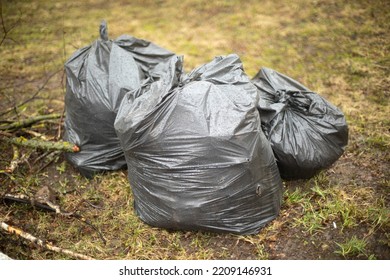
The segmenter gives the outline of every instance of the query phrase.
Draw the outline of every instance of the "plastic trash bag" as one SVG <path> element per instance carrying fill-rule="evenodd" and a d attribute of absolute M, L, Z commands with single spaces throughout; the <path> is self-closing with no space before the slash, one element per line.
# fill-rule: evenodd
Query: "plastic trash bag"
<path fill-rule="evenodd" d="M 213 61 L 194 70 L 186 77 L 181 74 L 182 62 L 180 58 L 172 59 L 170 68 L 166 77 L 141 89 L 130 93 L 124 98 L 115 121 L 115 127 L 127 159 L 129 180 L 134 196 L 134 204 L 137 215 L 146 223 L 158 227 L 185 230 L 202 230 L 243 234 L 252 234 L 258 232 L 260 228 L 277 216 L 281 207 L 282 183 L 272 150 L 261 129 L 260 117 L 256 107 L 258 100 L 257 90 L 243 71 L 241 62 L 236 54 L 225 57 L 217 57 Z"/>
<path fill-rule="evenodd" d="M 287 179 L 303 179 L 311 177 L 321 170 L 329 167 L 342 155 L 348 142 L 348 127 L 343 113 L 336 107 L 317 94 L 313 92 L 293 79 L 268 68 L 261 68 L 252 81 L 258 89 L 260 95 L 259 108 L 263 129 L 272 146 L 282 178 Z"/>
<path fill-rule="evenodd" d="M 117 136 L 115 132 L 114 125 L 116 114 L 125 92 L 139 88 L 143 82 L 157 80 L 166 70 L 167 62 L 174 54 L 149 42 L 125 35 L 121 36 L 114 41 L 108 39 L 106 22 L 102 22 L 100 29 L 100 38 L 91 45 L 76 51 L 66 63 L 65 67 L 67 78 L 67 88 L 65 100 L 66 115 L 64 140 L 77 144 L 80 148 L 80 152 L 66 154 L 66 158 L 85 176 L 90 177 L 97 171 L 115 170 L 126 166 L 126 162 Z"/>

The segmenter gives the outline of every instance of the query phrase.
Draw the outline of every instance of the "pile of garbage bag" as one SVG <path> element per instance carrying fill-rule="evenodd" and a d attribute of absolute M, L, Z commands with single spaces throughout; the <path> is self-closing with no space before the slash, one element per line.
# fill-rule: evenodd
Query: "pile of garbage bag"
<path fill-rule="evenodd" d="M 100 38 L 91 45 L 77 51 L 65 64 L 67 79 L 65 132 L 64 139 L 79 146 L 80 153 L 67 153 L 67 160 L 88 178 L 98 172 L 128 167 L 128 177 L 133 195 L 136 214 L 147 224 L 164 228 L 182 230 L 201 230 L 242 234 L 255 234 L 266 224 L 277 217 L 281 207 L 283 187 L 282 179 L 308 178 L 334 163 L 342 155 L 348 139 L 348 129 L 343 113 L 323 98 L 292 79 L 273 70 L 264 67 L 252 80 L 245 74 L 240 58 L 234 54 L 220 56 L 188 73 L 183 70 L 183 58 L 150 42 L 124 35 L 114 40 L 108 40 L 106 23 L 100 25 Z"/>

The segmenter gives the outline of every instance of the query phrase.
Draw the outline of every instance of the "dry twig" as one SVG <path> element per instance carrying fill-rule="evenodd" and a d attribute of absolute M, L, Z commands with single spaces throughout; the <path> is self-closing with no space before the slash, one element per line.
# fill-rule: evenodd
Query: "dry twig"
<path fill-rule="evenodd" d="M 94 259 L 88 256 L 65 249 L 60 248 L 45 242 L 42 240 L 16 227 L 11 226 L 4 222 L 1 222 L 1 229 L 2 229 L 7 232 L 13 234 L 15 234 L 40 246 L 43 248 L 59 253 L 62 253 L 78 259 L 89 260 L 94 260 Z"/>
<path fill-rule="evenodd" d="M 6 27 L 4 21 L 3 15 L 3 11 L 2 2 L 0 2 L 0 16 L 1 28 L 4 34 L 0 40 L 0 47 L 7 38 L 9 33 L 20 23 L 21 19 L 21 13 L 16 23 L 13 25 L 8 29 Z M 13 39 L 9 38 L 7 39 L 14 41 Z"/>
<path fill-rule="evenodd" d="M 49 212 L 53 212 L 62 216 L 75 218 L 83 222 L 96 231 L 103 243 L 106 244 L 106 241 L 102 233 L 89 221 L 80 215 L 76 213 L 75 214 L 76 210 L 71 212 L 67 212 L 62 210 L 59 205 L 56 204 L 53 200 L 48 198 L 43 200 L 41 199 L 31 199 L 24 195 L 17 195 L 5 194 L 2 198 L 3 201 L 7 203 L 21 203 L 25 204 L 30 205 L 37 209 Z M 83 200 L 79 203 L 81 204 L 84 202 Z"/>
<path fill-rule="evenodd" d="M 63 70 L 58 70 L 47 77 L 43 84 L 39 87 L 33 95 L 25 100 L 19 104 L 11 107 L 5 110 L 4 112 L 0 113 L 0 116 L 6 115 L 12 111 L 17 111 L 17 107 L 18 108 L 22 106 L 35 99 L 39 93 L 43 90 L 50 80 L 52 78 L 58 73 Z"/>
<path fill-rule="evenodd" d="M 2 201 L 3 199 L 4 203 L 20 203 L 30 205 L 37 209 L 48 212 L 55 212 L 55 209 L 54 209 L 48 205 L 42 203 L 36 202 L 38 201 L 33 201 L 28 197 L 22 194 L 16 195 L 5 194 L 2 197 Z"/>
<path fill-rule="evenodd" d="M 51 136 L 49 140 L 49 137 L 46 135 L 42 134 L 35 131 L 23 128 L 24 129 L 21 129 L 22 132 L 32 135 L 32 136 L 46 141 L 50 141 L 52 137 Z"/>
<path fill-rule="evenodd" d="M 6 168 L 5 172 L 13 173 L 15 169 L 16 169 L 20 162 L 21 161 L 20 156 L 19 148 L 15 145 L 12 145 L 13 151 L 13 157 L 8 168 Z"/>

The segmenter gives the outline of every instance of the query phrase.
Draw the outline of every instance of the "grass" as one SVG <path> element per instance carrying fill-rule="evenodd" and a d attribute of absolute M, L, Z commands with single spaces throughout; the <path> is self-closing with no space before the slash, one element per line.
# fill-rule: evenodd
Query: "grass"
<path fill-rule="evenodd" d="M 344 243 L 338 244 L 340 243 L 335 243 L 339 246 L 339 250 L 335 251 L 335 253 L 339 254 L 345 258 L 356 257 L 357 257 L 361 255 L 366 255 L 366 249 L 367 243 L 364 239 L 360 239 L 355 236 L 352 237 L 352 238 L 348 240 Z"/>
<path fill-rule="evenodd" d="M 330 227 L 339 228 L 341 232 L 342 230 L 357 227 L 362 223 L 368 223 L 372 230 L 378 227 L 388 227 L 390 211 L 385 205 L 383 197 L 375 198 L 375 190 L 371 188 L 365 188 L 346 191 L 339 186 L 323 185 L 319 185 L 319 181 L 323 181 L 324 177 L 323 173 L 313 179 L 308 183 L 313 185 L 307 193 L 300 196 L 295 193 L 292 196 L 295 201 L 300 204 L 303 214 L 299 217 L 295 218 L 295 226 L 301 226 L 312 234 Z M 287 201 L 292 200 L 287 197 Z"/>
<path fill-rule="evenodd" d="M 390 259 L 389 188 L 390 136 L 389 132 L 390 58 L 389 54 L 390 4 L 386 1 L 325 1 L 293 0 L 286 4 L 279 1 L 210 1 L 198 0 L 188 1 L 166 0 L 156 6 L 155 1 L 120 1 L 1 1 L 5 27 L 14 27 L 0 47 L 0 113 L 31 96 L 45 81 L 49 75 L 58 71 L 40 92 L 35 100 L 0 118 L 4 120 L 13 120 L 50 112 L 62 113 L 64 106 L 63 64 L 74 51 L 89 44 L 97 38 L 100 19 L 108 20 L 109 35 L 112 39 L 124 33 L 148 40 L 184 56 L 186 71 L 209 61 L 215 56 L 236 53 L 241 57 L 246 72 L 251 78 L 263 66 L 272 68 L 297 80 L 322 95 L 345 113 L 349 126 L 350 139 L 346 152 L 333 166 L 309 180 L 286 181 L 283 205 L 279 217 L 253 236 L 200 232 L 172 231 L 150 227 L 139 220 L 133 209 L 133 199 L 125 171 L 101 174 L 90 180 L 83 178 L 60 156 L 53 155 L 53 163 L 36 174 L 38 169 L 48 162 L 44 159 L 32 164 L 43 152 L 21 149 L 22 154 L 32 153 L 27 162 L 22 163 L 11 179 L 0 173 L 0 192 L 7 190 L 28 195 L 34 194 L 39 187 L 46 184 L 58 191 L 61 205 L 69 211 L 76 210 L 102 231 L 108 243 L 104 245 L 95 231 L 80 221 L 36 211 L 27 206 L 11 205 L 0 205 L 0 217 L 58 246 L 89 255 L 99 259 Z M 57 254 L 37 248 L 13 236 L 0 232 L 0 250 L 17 259 L 68 259 L 65 255 Z M 12 157 L 12 148 L 0 141 L 0 169 L 5 169 Z M 57 134 L 57 123 L 35 128 L 52 136 Z"/>

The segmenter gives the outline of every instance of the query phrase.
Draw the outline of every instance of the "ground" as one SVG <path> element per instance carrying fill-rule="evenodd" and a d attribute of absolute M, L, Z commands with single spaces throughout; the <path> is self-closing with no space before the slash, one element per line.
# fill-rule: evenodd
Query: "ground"
<path fill-rule="evenodd" d="M 3 20 L 0 38 L 5 38 L 0 45 L 0 123 L 53 112 L 62 114 L 64 107 L 64 81 L 63 64 L 74 51 L 93 42 L 98 37 L 98 28 L 101 18 L 107 20 L 111 39 L 125 33 L 151 41 L 184 57 L 185 69 L 189 71 L 219 55 L 237 53 L 242 60 L 246 73 L 252 78 L 262 66 L 274 69 L 299 81 L 337 106 L 344 112 L 349 126 L 349 142 L 345 152 L 334 165 L 308 180 L 284 181 L 284 197 L 280 215 L 257 234 L 248 236 L 203 232 L 184 232 L 153 228 L 141 222 L 134 213 L 132 195 L 125 170 L 101 174 L 90 180 L 82 177 L 64 158 L 63 153 L 50 153 L 24 148 L 19 151 L 28 158 L 11 174 L 0 173 L 0 194 L 13 193 L 32 195 L 42 186 L 50 186 L 57 192 L 60 205 L 69 212 L 74 210 L 92 223 L 106 238 L 106 245 L 93 228 L 79 220 L 40 211 L 28 205 L 0 204 L 0 220 L 18 227 L 54 245 L 98 259 L 390 259 L 389 165 L 390 125 L 389 117 L 390 59 L 389 53 L 390 33 L 390 3 L 386 1 L 327 1 L 291 0 L 287 4 L 282 1 L 176 1 L 98 1 L 1 1 Z M 0 250 L 15 259 L 67 259 L 72 257 L 45 249 L 0 230 Z M 61 119 L 55 119 L 30 128 L 54 139 L 60 138 L 63 132 Z M 12 158 L 14 149 L 1 138 L 0 170 L 5 170 Z M 12 108 L 33 96 L 36 98 L 17 108 Z"/>

